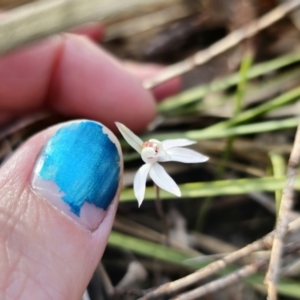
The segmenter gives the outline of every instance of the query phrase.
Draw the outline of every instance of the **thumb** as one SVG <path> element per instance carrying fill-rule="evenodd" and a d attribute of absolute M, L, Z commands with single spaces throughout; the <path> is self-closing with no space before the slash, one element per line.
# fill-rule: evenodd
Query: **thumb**
<path fill-rule="evenodd" d="M 123 172 L 121 151 L 118 141 L 108 129 L 99 123 L 81 120 L 49 128 L 30 139 L 3 165 L 0 171 L 0 260 L 1 267 L 0 280 L 0 299 L 80 299 L 104 251 L 114 218 L 120 191 L 120 178 Z"/>

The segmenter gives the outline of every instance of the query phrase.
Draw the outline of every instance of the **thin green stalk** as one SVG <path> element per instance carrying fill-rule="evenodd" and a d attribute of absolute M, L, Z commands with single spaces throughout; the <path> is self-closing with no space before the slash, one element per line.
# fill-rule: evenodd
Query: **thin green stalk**
<path fill-rule="evenodd" d="M 234 117 L 238 116 L 242 108 L 242 103 L 245 96 L 245 93 L 247 81 L 247 75 L 249 71 L 252 64 L 253 58 L 252 54 L 247 54 L 244 58 L 241 64 L 240 71 L 239 70 L 240 80 L 237 87 L 236 95 L 234 99 Z M 215 175 L 216 180 L 222 178 L 225 171 L 225 166 L 230 158 L 231 153 L 234 141 L 234 136 L 227 138 L 225 149 L 222 158 L 221 162 L 217 168 L 216 173 L 216 177 Z M 213 198 L 209 197 L 204 200 L 200 208 L 196 221 L 196 230 L 202 230 L 206 220 L 206 218 L 211 206 Z"/>
<path fill-rule="evenodd" d="M 281 178 L 285 176 L 286 172 L 286 163 L 284 157 L 280 154 L 271 152 L 269 155 L 272 165 L 273 169 L 273 173 L 275 178 Z M 282 189 L 277 189 L 275 190 L 276 210 L 276 215 L 277 217 L 278 213 L 280 205 L 282 193 Z"/>
<path fill-rule="evenodd" d="M 286 105 L 291 103 L 299 99 L 300 95 L 300 87 L 291 90 L 275 98 L 256 107 L 248 110 L 231 119 L 227 120 L 211 126 L 205 129 L 205 131 L 218 130 L 225 127 L 231 127 L 238 124 L 247 122 L 255 118 L 263 115 L 268 112 Z"/>
<path fill-rule="evenodd" d="M 252 64 L 253 58 L 252 54 L 247 54 L 244 58 L 241 65 L 240 72 L 240 81 L 237 88 L 236 96 L 234 99 L 234 107 L 233 118 L 237 118 L 241 111 L 242 107 L 242 103 L 245 96 L 246 89 L 246 85 L 248 80 L 247 75 L 249 71 Z M 225 150 L 223 155 L 222 162 L 218 168 L 217 171 L 217 178 L 221 178 L 224 172 L 224 166 L 229 159 L 232 148 L 234 141 L 234 136 L 227 138 L 227 144 L 226 142 Z"/>
<path fill-rule="evenodd" d="M 253 61 L 253 56 L 251 53 L 246 55 L 245 56 L 241 64 L 240 73 L 239 71 L 240 76 L 240 80 L 238 84 L 236 95 L 235 99 L 234 116 L 237 116 L 240 112 L 242 110 L 242 106 L 243 100 L 245 96 L 246 88 L 248 80 L 248 74 L 250 71 L 251 66 Z"/>

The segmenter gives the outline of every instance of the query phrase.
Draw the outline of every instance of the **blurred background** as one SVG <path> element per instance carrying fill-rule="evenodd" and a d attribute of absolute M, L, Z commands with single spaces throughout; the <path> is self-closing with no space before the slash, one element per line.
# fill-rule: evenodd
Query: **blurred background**
<path fill-rule="evenodd" d="M 150 137 L 161 140 L 169 138 L 189 138 L 197 141 L 194 149 L 210 157 L 208 163 L 187 165 L 167 162 L 164 166 L 181 188 L 182 198 L 161 191 L 162 213 L 157 210 L 155 192 L 149 180 L 145 202 L 138 208 L 132 189 L 133 176 L 142 162 L 125 141 L 121 141 L 125 157 L 125 185 L 111 237 L 102 261 L 99 265 L 88 288 L 89 298 L 93 300 L 116 299 L 137 299 L 147 294 L 148 289 L 182 277 L 258 239 L 273 230 L 284 184 L 288 158 L 291 151 L 300 111 L 300 10 L 295 9 L 252 37 L 210 59 L 204 64 L 192 67 L 182 75 L 182 91 L 160 103 L 158 107 L 158 116 L 142 138 L 146 140 Z M 258 22 L 266 14 L 284 2 L 272 0 L 146 0 L 142 1 L 128 1 L 129 9 L 111 15 L 104 23 L 105 33 L 100 45 L 122 60 L 155 63 L 168 66 L 184 60 L 209 47 L 246 24 Z M 260 300 L 266 297 L 263 281 L 266 269 L 262 267 L 247 278 L 241 278 L 221 289 L 217 287 L 200 299 L 210 300 Z M 300 299 L 300 267 L 299 252 L 285 257 L 279 286 L 279 300 Z M 0 151 L 2 159 L 30 135 L 59 120 L 62 116 L 52 116 L 25 125 L 2 136 Z M 203 280 L 201 284 L 213 281 L 246 265 L 268 258 L 269 250 L 263 248 L 219 272 Z M 21 6 L 30 1 L 20 0 L 0 0 L 0 9 L 5 10 Z M 295 210 L 291 218 L 298 217 L 299 204 L 296 200 Z M 300 190 L 300 177 L 296 178 L 296 189 Z M 162 226 L 165 221 L 169 226 L 166 232 Z M 118 6 L 118 1 L 111 0 L 112 6 Z M 170 299 L 169 295 L 154 299 Z M 186 290 L 194 288 L 200 284 L 189 286 Z M 297 191 L 295 199 L 300 199 Z M 297 235 L 292 238 L 297 241 Z"/>

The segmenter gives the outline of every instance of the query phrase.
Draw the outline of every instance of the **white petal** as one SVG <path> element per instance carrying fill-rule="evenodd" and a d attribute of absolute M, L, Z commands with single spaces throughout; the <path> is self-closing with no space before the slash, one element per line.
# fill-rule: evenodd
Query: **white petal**
<path fill-rule="evenodd" d="M 164 149 L 166 150 L 170 148 L 177 147 L 181 147 L 191 145 L 196 143 L 198 142 L 186 139 L 171 139 L 169 140 L 164 140 L 162 143 Z"/>
<path fill-rule="evenodd" d="M 185 163 L 199 163 L 206 162 L 209 158 L 206 156 L 202 154 L 197 152 L 190 149 L 182 148 L 171 148 L 168 150 L 167 151 L 171 158 L 171 161 L 175 161 Z M 161 161 L 160 158 L 159 161 Z M 166 161 L 168 160 L 163 160 Z"/>
<path fill-rule="evenodd" d="M 132 148 L 134 148 L 139 154 L 140 152 L 141 154 L 143 141 L 137 136 L 128 128 L 124 125 L 118 122 L 115 122 L 115 123 L 118 128 L 120 132 L 124 138 Z"/>
<path fill-rule="evenodd" d="M 171 159 L 171 157 L 166 150 L 162 149 L 164 148 L 162 146 L 159 151 L 158 160 L 161 161 L 170 161 Z"/>
<path fill-rule="evenodd" d="M 146 183 L 147 178 L 151 165 L 149 164 L 145 164 L 141 167 L 140 167 L 135 176 L 134 181 L 134 192 L 138 202 L 139 205 L 139 207 L 144 199 Z"/>
<path fill-rule="evenodd" d="M 150 176 L 156 185 L 170 193 L 174 194 L 179 197 L 181 196 L 181 193 L 179 188 L 173 179 L 172 179 L 161 165 L 157 163 L 156 163 L 154 164 L 153 164 L 150 170 Z"/>

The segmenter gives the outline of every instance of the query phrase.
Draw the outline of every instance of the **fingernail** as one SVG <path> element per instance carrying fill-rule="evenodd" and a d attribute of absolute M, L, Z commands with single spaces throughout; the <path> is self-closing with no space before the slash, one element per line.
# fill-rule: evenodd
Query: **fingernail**
<path fill-rule="evenodd" d="M 47 200 L 65 214 L 88 230 L 93 231 L 98 228 L 116 194 L 118 188 L 120 173 L 120 157 L 118 149 L 116 145 L 111 138 L 112 136 L 108 129 L 99 123 L 85 120 L 67 123 L 58 129 L 43 148 L 41 153 L 38 158 L 33 172 L 32 181 L 32 186 L 33 190 Z"/>

